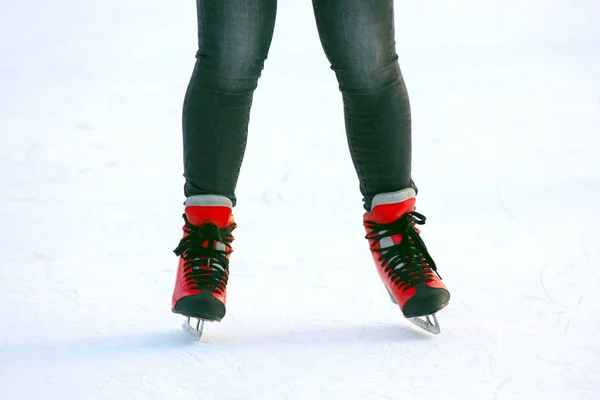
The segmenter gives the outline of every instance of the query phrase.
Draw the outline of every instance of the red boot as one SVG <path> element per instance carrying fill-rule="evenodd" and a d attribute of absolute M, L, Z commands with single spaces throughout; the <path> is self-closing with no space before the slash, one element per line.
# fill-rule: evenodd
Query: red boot
<path fill-rule="evenodd" d="M 423 215 L 415 212 L 415 201 L 416 193 L 414 189 L 409 188 L 396 192 L 376 195 L 373 200 L 372 211 L 364 215 L 364 224 L 373 258 L 380 276 L 390 295 L 392 301 L 398 305 L 406 318 L 411 318 L 431 315 L 445 307 L 449 303 L 450 295 L 437 272 L 436 266 L 415 226 L 424 224 L 426 219 Z"/>
<path fill-rule="evenodd" d="M 232 231 L 236 227 L 232 214 L 232 202 L 225 197 L 213 195 L 200 195 L 188 198 L 185 205 L 183 237 L 174 252 L 179 256 L 179 260 L 174 291 L 172 301 L 172 311 L 185 316 L 210 321 L 219 321 L 226 315 L 226 288 L 229 272 L 229 257 L 232 252 L 231 244 L 233 240 Z"/>

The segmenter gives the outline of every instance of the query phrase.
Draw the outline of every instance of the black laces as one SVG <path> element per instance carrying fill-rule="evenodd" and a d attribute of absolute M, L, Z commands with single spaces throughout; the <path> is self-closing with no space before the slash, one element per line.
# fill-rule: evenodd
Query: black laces
<path fill-rule="evenodd" d="M 184 213 L 185 224 L 184 229 L 186 234 L 181 240 L 174 252 L 177 256 L 182 256 L 184 260 L 184 278 L 190 289 L 202 290 L 206 289 L 222 293 L 225 289 L 228 280 L 229 264 L 227 256 L 232 252 L 228 249 L 233 240 L 232 231 L 237 225 L 233 224 L 220 230 L 214 223 L 208 223 L 199 227 L 191 224 Z"/>
<path fill-rule="evenodd" d="M 433 280 L 433 274 L 437 272 L 437 268 L 424 243 L 414 225 L 423 225 L 427 218 L 419 213 L 412 211 L 404 214 L 401 218 L 390 224 L 381 224 L 370 221 L 366 221 L 365 225 L 370 231 L 365 238 L 372 240 L 371 250 L 380 254 L 378 258 L 388 276 L 391 278 L 392 282 L 402 288 L 412 287 Z M 390 238 L 391 246 L 382 248 L 374 248 L 373 245 L 379 242 L 384 238 Z M 392 244 L 391 236 L 402 235 L 401 244 Z"/>

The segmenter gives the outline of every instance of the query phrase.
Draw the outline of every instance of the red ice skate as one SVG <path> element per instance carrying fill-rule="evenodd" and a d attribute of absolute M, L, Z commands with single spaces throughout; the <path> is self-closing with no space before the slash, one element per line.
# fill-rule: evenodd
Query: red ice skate
<path fill-rule="evenodd" d="M 393 302 L 398 304 L 405 317 L 420 327 L 432 333 L 441 332 L 435 314 L 449 303 L 450 295 L 437 272 L 437 268 L 415 226 L 424 224 L 426 219 L 422 214 L 415 212 L 415 201 L 416 193 L 414 189 L 409 188 L 397 192 L 380 194 L 374 197 L 371 212 L 364 215 L 364 223 L 370 248 L 379 274 Z"/>
<path fill-rule="evenodd" d="M 188 316 L 187 323 L 183 326 L 199 339 L 201 335 L 204 321 L 220 321 L 226 314 L 226 289 L 229 273 L 229 257 L 232 252 L 231 244 L 233 240 L 232 231 L 236 227 L 232 214 L 232 203 L 227 197 L 212 195 L 199 195 L 186 199 L 185 207 L 183 237 L 174 252 L 179 258 L 174 292 L 172 299 L 172 312 Z M 190 324 L 191 318 L 197 319 L 197 323 L 195 327 Z"/>

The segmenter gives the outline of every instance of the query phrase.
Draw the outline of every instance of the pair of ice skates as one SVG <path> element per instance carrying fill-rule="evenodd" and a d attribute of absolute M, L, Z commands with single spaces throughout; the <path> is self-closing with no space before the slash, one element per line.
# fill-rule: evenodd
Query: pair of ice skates
<path fill-rule="evenodd" d="M 415 211 L 415 192 L 411 187 L 397 192 L 380 194 L 374 197 L 371 212 L 365 213 L 363 220 L 367 238 L 378 273 L 388 292 L 392 301 L 399 306 L 404 316 L 418 326 L 436 335 L 441 331 L 435 314 L 448 304 L 450 295 L 437 272 L 437 268 L 415 226 L 425 224 L 425 217 Z M 172 311 L 187 317 L 184 327 L 197 339 L 201 338 L 204 321 L 220 321 L 226 314 L 226 290 L 229 274 L 229 258 L 232 251 L 233 231 L 236 226 L 232 213 L 232 202 L 225 197 L 212 195 L 200 195 L 188 198 L 185 205 L 183 237 L 174 252 L 179 258 L 175 287 L 172 300 Z"/>

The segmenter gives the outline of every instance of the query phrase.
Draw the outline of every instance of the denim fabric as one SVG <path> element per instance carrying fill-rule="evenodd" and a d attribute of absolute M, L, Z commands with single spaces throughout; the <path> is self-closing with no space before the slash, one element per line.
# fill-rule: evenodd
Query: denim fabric
<path fill-rule="evenodd" d="M 183 124 L 185 195 L 216 194 L 229 197 L 235 205 L 235 190 L 245 150 L 252 98 L 269 51 L 275 23 L 277 0 L 197 0 L 199 49 L 196 56 L 196 62 L 184 101 Z M 374 195 L 400 190 L 414 185 L 411 178 L 411 119 L 408 95 L 400 69 L 395 48 L 393 0 L 313 0 L 314 12 L 323 49 L 336 75 L 344 104 L 345 124 L 350 154 L 359 179 L 365 209 L 369 210 Z"/>

